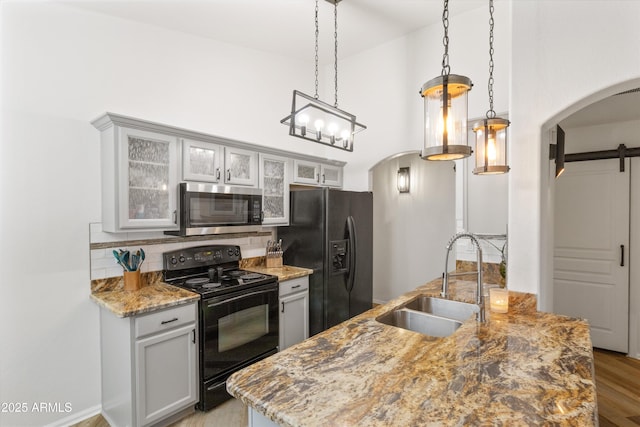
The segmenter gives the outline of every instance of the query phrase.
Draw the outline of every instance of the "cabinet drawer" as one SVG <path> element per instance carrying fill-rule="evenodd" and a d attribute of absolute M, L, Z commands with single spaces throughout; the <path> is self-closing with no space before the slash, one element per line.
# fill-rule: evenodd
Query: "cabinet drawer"
<path fill-rule="evenodd" d="M 279 283 L 279 296 L 282 297 L 292 293 L 294 293 L 308 290 L 309 284 L 308 276 L 304 276 L 306 277 L 302 277 L 285 281 Z"/>
<path fill-rule="evenodd" d="M 195 322 L 196 318 L 196 304 L 192 303 L 137 317 L 135 321 L 135 336 L 136 338 L 157 332 L 173 328 L 189 323 Z"/>

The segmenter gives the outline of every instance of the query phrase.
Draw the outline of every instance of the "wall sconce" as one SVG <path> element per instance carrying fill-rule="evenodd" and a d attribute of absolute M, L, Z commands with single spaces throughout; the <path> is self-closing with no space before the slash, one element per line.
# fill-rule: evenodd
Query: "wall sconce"
<path fill-rule="evenodd" d="M 550 144 L 549 160 L 555 160 L 555 177 L 557 178 L 564 172 L 565 152 L 565 134 L 563 130 L 560 126 L 556 126 L 556 144 Z"/>
<path fill-rule="evenodd" d="M 400 193 L 410 193 L 410 167 L 403 167 L 398 169 L 397 176 L 397 188 Z"/>

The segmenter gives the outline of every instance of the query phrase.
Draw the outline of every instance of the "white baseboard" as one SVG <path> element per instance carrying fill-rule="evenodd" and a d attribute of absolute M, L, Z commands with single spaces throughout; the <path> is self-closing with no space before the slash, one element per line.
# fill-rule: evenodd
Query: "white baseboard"
<path fill-rule="evenodd" d="M 78 423 L 101 413 L 102 405 L 97 405 L 78 412 L 56 421 L 56 422 L 48 424 L 44 427 L 67 427 Z"/>

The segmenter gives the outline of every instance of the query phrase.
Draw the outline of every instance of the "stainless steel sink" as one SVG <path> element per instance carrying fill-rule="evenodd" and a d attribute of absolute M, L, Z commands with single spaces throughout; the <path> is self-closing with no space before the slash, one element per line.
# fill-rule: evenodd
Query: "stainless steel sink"
<path fill-rule="evenodd" d="M 406 308 L 400 308 L 377 318 L 376 320 L 381 323 L 409 330 L 433 337 L 445 337 L 450 335 L 463 324 L 458 320 L 432 315 L 427 313 Z"/>
<path fill-rule="evenodd" d="M 457 320 L 463 322 L 470 318 L 473 315 L 479 313 L 480 309 L 478 305 L 434 297 L 426 296 L 421 296 L 407 303 L 402 307 L 414 310 L 438 316 Z"/>
<path fill-rule="evenodd" d="M 419 296 L 385 315 L 379 316 L 376 320 L 381 323 L 413 331 L 434 337 L 445 337 L 450 335 L 461 326 L 463 322 L 480 312 L 479 305 L 428 296 Z"/>

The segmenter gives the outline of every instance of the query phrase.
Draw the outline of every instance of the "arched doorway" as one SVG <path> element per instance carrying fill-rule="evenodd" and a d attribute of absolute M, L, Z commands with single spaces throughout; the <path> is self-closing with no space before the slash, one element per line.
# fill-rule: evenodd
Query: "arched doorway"
<path fill-rule="evenodd" d="M 571 138 L 566 153 L 599 151 L 617 147 L 621 142 L 630 147 L 640 147 L 640 129 L 640 92 L 628 92 L 640 86 L 640 80 L 634 79 L 608 88 L 593 94 L 572 105 L 546 122 L 542 130 L 542 151 L 549 153 L 549 144 L 555 142 L 555 127 L 559 124 L 569 132 Z M 559 232 L 554 217 L 556 213 L 556 191 L 558 182 L 555 178 L 555 170 L 553 161 L 542 161 L 541 236 L 543 260 L 542 282 L 540 292 L 541 308 L 546 311 L 558 312 L 554 298 L 554 243 Z M 626 257 L 631 265 L 631 277 L 627 301 L 629 306 L 628 333 L 628 352 L 631 357 L 640 358 L 640 275 L 635 274 L 633 265 L 640 266 L 640 219 L 634 224 L 633 206 L 640 207 L 640 197 L 636 196 L 637 200 L 631 199 L 632 211 L 629 237 L 630 243 Z M 636 175 L 640 175 L 640 158 L 634 158 L 629 162 Z M 635 186 L 640 188 L 640 180 Z M 579 317 L 589 318 L 586 314 Z"/>

